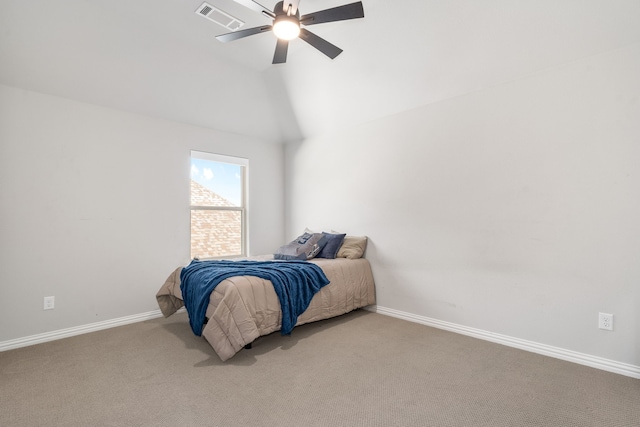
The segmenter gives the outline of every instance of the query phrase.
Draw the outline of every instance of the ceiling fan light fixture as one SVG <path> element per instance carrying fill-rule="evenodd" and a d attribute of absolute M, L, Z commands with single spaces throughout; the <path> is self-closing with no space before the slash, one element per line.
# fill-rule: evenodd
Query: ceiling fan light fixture
<path fill-rule="evenodd" d="M 295 17 L 284 15 L 276 17 L 273 27 L 273 31 L 277 38 L 283 40 L 292 40 L 298 37 L 300 33 L 300 26 L 298 21 Z"/>
<path fill-rule="evenodd" d="M 331 59 L 335 59 L 342 52 L 340 48 L 309 31 L 306 27 L 318 24 L 356 19 L 365 17 L 362 1 L 358 1 L 308 14 L 301 15 L 298 6 L 300 0 L 279 0 L 272 11 L 259 4 L 254 0 L 233 0 L 241 5 L 249 7 L 273 20 L 272 25 L 264 25 L 215 36 L 220 42 L 228 42 L 250 36 L 272 31 L 276 37 L 277 41 L 272 64 L 285 64 L 290 40 L 299 38 Z"/>

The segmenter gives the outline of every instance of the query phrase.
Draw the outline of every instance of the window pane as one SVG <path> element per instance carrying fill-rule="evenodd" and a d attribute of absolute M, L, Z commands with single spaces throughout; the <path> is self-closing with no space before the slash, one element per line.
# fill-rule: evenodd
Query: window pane
<path fill-rule="evenodd" d="M 239 165 L 201 159 L 191 157 L 191 205 L 196 206 L 242 206 L 242 188 L 243 166 Z"/>
<path fill-rule="evenodd" d="M 232 256 L 242 255 L 241 241 L 242 227 L 241 219 L 242 214 L 238 211 L 196 210 L 191 210 L 191 258 L 210 258 Z"/>

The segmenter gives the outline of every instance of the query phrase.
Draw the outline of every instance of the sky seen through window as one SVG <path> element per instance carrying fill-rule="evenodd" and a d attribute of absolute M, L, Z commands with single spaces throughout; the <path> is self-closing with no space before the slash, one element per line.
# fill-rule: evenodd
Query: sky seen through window
<path fill-rule="evenodd" d="M 191 179 L 214 192 L 225 199 L 237 206 L 241 206 L 242 188 L 242 166 L 238 165 L 194 158 L 191 158 Z"/>

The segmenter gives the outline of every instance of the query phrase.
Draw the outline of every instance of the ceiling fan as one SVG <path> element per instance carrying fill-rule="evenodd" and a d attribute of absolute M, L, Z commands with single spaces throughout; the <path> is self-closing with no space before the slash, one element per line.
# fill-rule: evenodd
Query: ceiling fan
<path fill-rule="evenodd" d="M 317 49 L 330 58 L 333 59 L 341 53 L 341 49 L 302 27 L 323 23 L 360 18 L 364 17 L 363 5 L 361 1 L 300 16 L 298 8 L 299 0 L 291 0 L 279 1 L 275 6 L 273 12 L 252 0 L 233 0 L 273 20 L 273 24 L 241 30 L 215 37 L 222 42 L 228 42 L 249 36 L 269 31 L 273 31 L 278 38 L 272 64 L 278 64 L 286 62 L 289 41 L 298 37 Z"/>

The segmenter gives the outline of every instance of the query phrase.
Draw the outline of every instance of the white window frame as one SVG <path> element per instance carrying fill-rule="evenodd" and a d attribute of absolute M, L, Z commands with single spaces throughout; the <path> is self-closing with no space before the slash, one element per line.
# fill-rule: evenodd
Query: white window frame
<path fill-rule="evenodd" d="M 201 258 L 202 259 L 220 259 L 232 257 L 245 257 L 248 253 L 248 227 L 247 222 L 248 214 L 248 172 L 249 160 L 244 158 L 206 152 L 191 150 L 190 163 L 192 158 L 236 165 L 241 166 L 242 182 L 240 207 L 218 206 L 205 206 L 191 205 L 191 197 L 190 200 L 190 212 L 194 210 L 234 211 L 239 211 L 241 214 L 241 254 L 231 254 L 219 257 Z M 190 229 L 190 247 L 189 251 L 191 252 L 191 226 Z"/>

